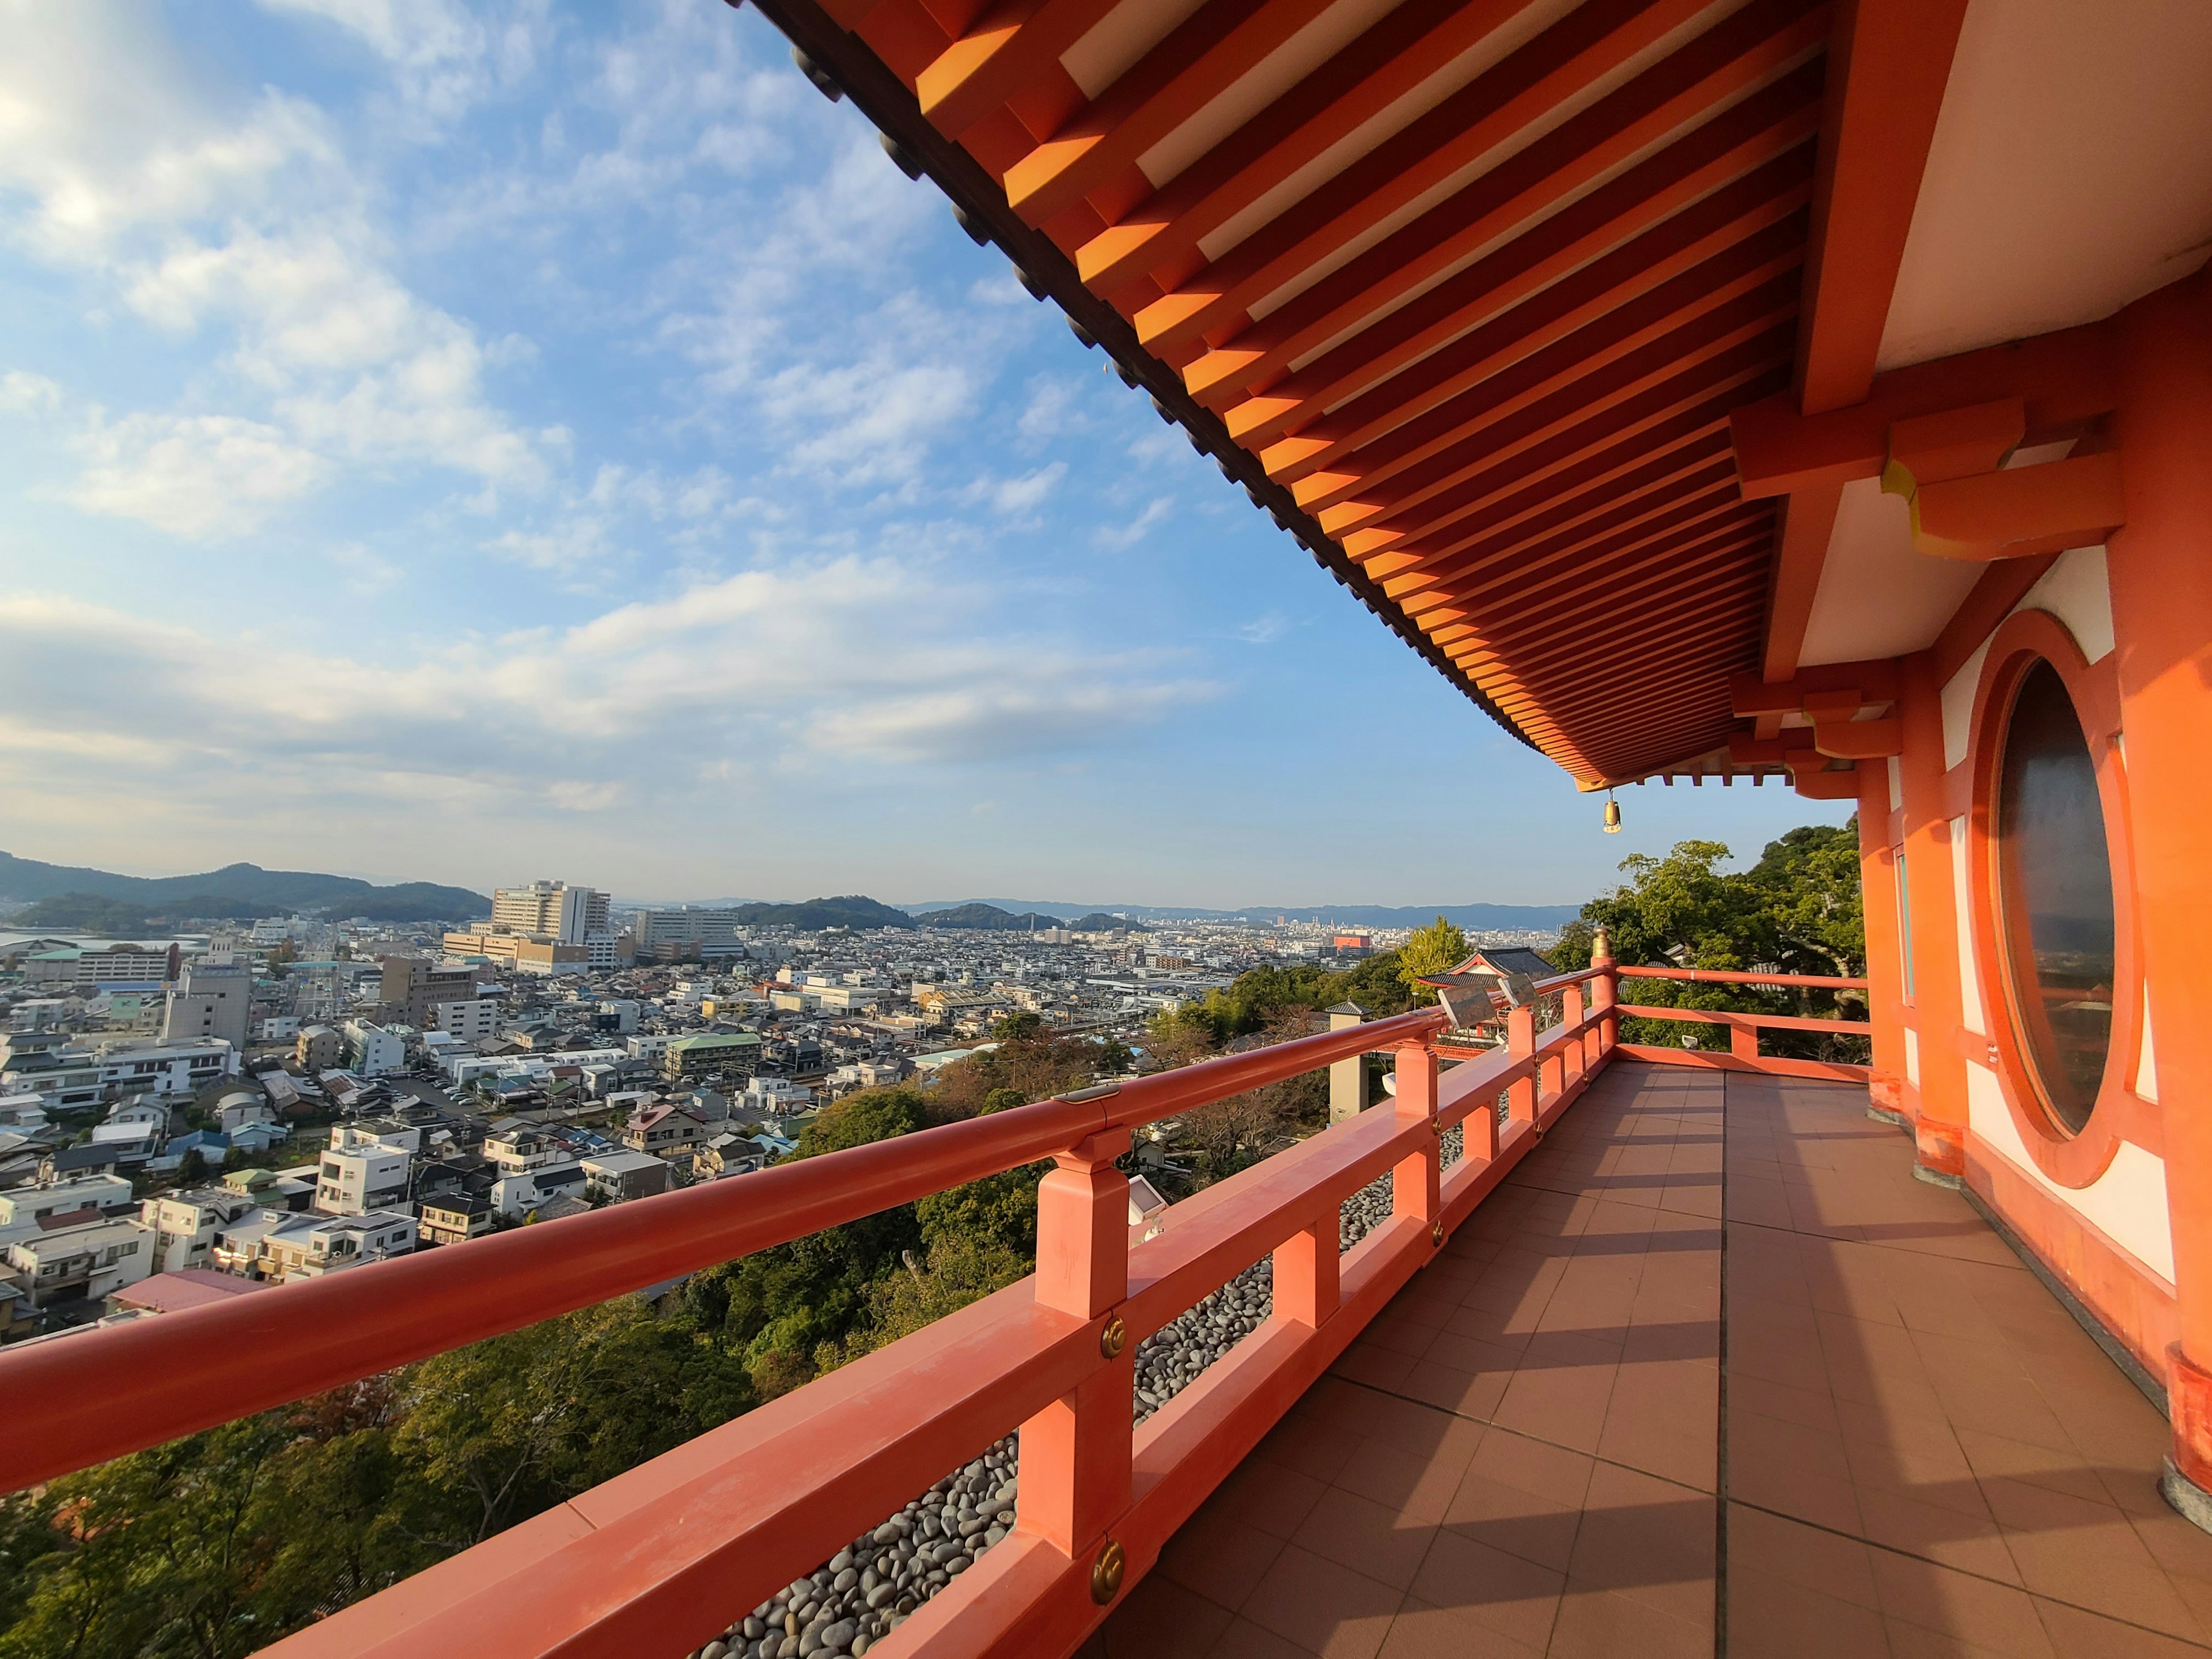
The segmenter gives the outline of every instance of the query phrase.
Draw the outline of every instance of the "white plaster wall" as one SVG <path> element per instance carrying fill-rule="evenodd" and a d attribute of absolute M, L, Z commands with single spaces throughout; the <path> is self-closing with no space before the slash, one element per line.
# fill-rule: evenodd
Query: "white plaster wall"
<path fill-rule="evenodd" d="M 2155 1103 L 2159 1101 L 2157 1073 L 2154 1047 L 2149 1001 L 2147 983 L 2143 986 L 2143 1004 L 2141 1018 L 2141 1034 L 2138 1064 L 2132 1091 L 2142 1099 Z"/>
<path fill-rule="evenodd" d="M 1968 1030 L 1985 1036 L 1990 1028 L 1984 1006 L 1973 945 L 1970 894 L 1966 820 L 1962 817 L 1950 820 L 1948 828 L 1953 868 L 1953 884 L 1960 968 L 1962 1024 Z"/>
<path fill-rule="evenodd" d="M 2055 616 L 2069 630 L 2089 662 L 2097 662 L 2113 649 L 2115 644 L 2106 549 L 2101 545 L 2073 550 L 2063 554 L 2047 574 L 2027 593 L 2014 610 L 2041 609 Z"/>
<path fill-rule="evenodd" d="M 2115 647 L 2106 548 L 2100 545 L 2073 550 L 2064 553 L 2013 610 L 2040 609 L 2055 617 L 2069 631 L 2089 663 L 2100 660 Z M 1954 768 L 1967 759 L 1972 710 L 1988 650 L 1986 639 L 1944 685 L 1941 691 L 1946 770 Z"/>
<path fill-rule="evenodd" d="M 1997 1078 L 1985 1066 L 1970 1060 L 1966 1066 L 1970 1130 L 1979 1141 L 2002 1154 L 2027 1180 L 2093 1224 L 2172 1289 L 2175 1274 L 2163 1160 L 2132 1143 L 2123 1143 L 2107 1171 L 2086 1188 L 2069 1188 L 2054 1182 L 2037 1167 L 2004 1101 Z"/>

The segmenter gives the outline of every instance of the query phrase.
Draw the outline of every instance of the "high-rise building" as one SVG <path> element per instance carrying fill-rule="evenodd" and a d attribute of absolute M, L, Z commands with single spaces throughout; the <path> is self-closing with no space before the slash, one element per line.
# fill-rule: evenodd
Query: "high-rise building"
<path fill-rule="evenodd" d="M 226 953 L 187 961 L 167 994 L 161 1037 L 165 1042 L 201 1038 L 222 1038 L 241 1052 L 246 1046 L 252 990 L 251 966 Z"/>
<path fill-rule="evenodd" d="M 610 933 L 609 896 L 602 891 L 554 880 L 538 880 L 527 887 L 495 890 L 491 929 L 560 944 L 582 945 L 591 934 Z"/>

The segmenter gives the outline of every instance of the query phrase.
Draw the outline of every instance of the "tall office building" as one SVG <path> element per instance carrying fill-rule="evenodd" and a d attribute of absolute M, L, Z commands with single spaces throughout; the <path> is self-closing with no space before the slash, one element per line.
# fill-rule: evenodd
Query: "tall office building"
<path fill-rule="evenodd" d="M 609 896 L 604 892 L 558 881 L 538 880 L 526 887 L 495 890 L 491 929 L 560 944 L 582 945 L 591 934 L 609 933 Z"/>

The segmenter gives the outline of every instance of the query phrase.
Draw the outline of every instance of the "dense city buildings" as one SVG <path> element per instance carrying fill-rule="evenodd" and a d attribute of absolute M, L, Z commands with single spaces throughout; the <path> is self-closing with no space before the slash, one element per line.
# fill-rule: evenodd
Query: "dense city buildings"
<path fill-rule="evenodd" d="M 461 929 L 272 916 L 161 941 L 0 938 L 0 1249 L 22 1249 L 22 1266 L 0 1254 L 0 1329 L 21 1338 L 133 1311 L 112 1298 L 151 1274 L 229 1274 L 254 1283 L 327 1274 L 410 1250 L 460 1247 L 492 1231 L 744 1174 L 787 1154 L 821 1106 L 855 1090 L 934 1083 L 949 1064 L 991 1048 L 999 1023 L 1019 1016 L 1056 1035 L 1143 1047 L 1149 1021 L 1226 988 L 1241 972 L 1266 964 L 1345 966 L 1403 934 L 1310 922 L 1085 917 L 1088 927 L 1007 926 L 985 906 L 957 914 L 992 925 L 811 928 L 750 921 L 735 907 L 617 907 L 605 889 L 544 879 L 496 890 L 489 918 Z"/>

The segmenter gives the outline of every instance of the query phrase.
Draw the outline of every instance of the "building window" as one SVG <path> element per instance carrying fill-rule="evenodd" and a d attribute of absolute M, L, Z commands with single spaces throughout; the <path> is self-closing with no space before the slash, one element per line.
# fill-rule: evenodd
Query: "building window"
<path fill-rule="evenodd" d="M 2115 958 L 2115 904 L 2107 842 L 2094 764 L 2081 725 L 2061 676 L 2050 663 L 2039 661 L 2023 677 L 2007 720 L 1999 761 L 1995 846 L 1999 947 L 2009 1009 L 2037 1087 L 2051 1117 L 2068 1133 L 2081 1131 L 2095 1105 L 2111 1045 Z"/>

